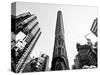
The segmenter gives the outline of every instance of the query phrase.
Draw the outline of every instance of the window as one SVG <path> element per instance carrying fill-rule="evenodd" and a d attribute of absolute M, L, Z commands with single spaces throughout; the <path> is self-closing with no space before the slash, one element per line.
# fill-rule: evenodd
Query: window
<path fill-rule="evenodd" d="M 64 41 L 62 41 L 62 45 L 64 45 Z"/>
<path fill-rule="evenodd" d="M 58 45 L 61 45 L 61 40 L 58 40 Z"/>
<path fill-rule="evenodd" d="M 61 54 L 61 47 L 59 47 L 58 50 L 58 54 Z"/>

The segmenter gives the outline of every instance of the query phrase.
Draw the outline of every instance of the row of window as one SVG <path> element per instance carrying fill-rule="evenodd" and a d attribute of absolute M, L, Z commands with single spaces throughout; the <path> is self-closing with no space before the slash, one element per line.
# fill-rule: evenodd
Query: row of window
<path fill-rule="evenodd" d="M 56 48 L 56 53 L 55 51 L 56 55 L 63 55 L 64 53 L 64 49 L 60 47 Z"/>
<path fill-rule="evenodd" d="M 63 40 L 61 39 L 60 39 L 56 41 L 56 44 L 59 45 L 63 46 L 64 44 Z"/>

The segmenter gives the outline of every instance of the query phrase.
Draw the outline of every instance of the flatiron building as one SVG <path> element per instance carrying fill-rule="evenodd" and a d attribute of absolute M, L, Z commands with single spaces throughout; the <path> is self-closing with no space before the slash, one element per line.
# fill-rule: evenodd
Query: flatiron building
<path fill-rule="evenodd" d="M 52 61 L 51 70 L 68 70 L 69 69 L 69 65 L 68 61 L 66 48 L 65 44 L 64 35 L 64 27 L 62 13 L 61 11 L 58 11 L 57 16 L 56 26 L 55 31 L 55 39 L 53 52 L 53 56 Z"/>

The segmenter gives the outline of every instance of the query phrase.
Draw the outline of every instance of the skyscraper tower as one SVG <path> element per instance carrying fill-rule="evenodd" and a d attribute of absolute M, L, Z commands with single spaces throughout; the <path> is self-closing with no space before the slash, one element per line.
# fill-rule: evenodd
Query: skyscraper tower
<path fill-rule="evenodd" d="M 64 37 L 64 28 L 63 21 L 62 12 L 60 11 L 58 11 L 57 16 L 56 26 L 55 33 L 55 39 L 54 48 L 52 61 L 51 70 L 65 70 L 69 69 L 69 67 L 67 55 L 65 44 Z"/>
<path fill-rule="evenodd" d="M 38 24 L 39 24 L 37 20 L 37 16 L 34 14 L 30 14 L 30 12 L 26 12 L 26 13 L 21 14 L 17 16 L 13 15 L 11 17 L 12 24 L 10 25 L 12 26 L 11 31 L 13 36 L 11 37 L 13 37 L 11 43 L 12 44 L 11 47 L 11 65 L 12 71 L 17 73 L 22 72 L 23 72 L 24 69 L 28 60 L 29 60 L 30 55 L 33 50 L 33 49 L 35 46 L 41 34 L 41 32 L 40 28 Z"/>

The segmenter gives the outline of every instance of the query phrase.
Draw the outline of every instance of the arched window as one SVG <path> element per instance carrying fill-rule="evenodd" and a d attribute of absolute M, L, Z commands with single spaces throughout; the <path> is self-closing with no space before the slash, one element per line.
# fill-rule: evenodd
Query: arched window
<path fill-rule="evenodd" d="M 55 70 L 65 70 L 65 64 L 64 63 L 61 59 L 57 59 L 55 66 Z"/>

